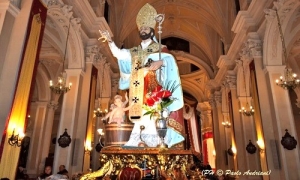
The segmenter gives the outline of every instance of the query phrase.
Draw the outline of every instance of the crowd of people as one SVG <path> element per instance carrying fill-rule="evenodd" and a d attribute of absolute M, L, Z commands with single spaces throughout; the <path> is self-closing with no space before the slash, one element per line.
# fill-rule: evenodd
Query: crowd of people
<path fill-rule="evenodd" d="M 42 173 L 35 179 L 40 180 L 48 180 L 65 179 L 69 179 L 69 175 L 67 170 L 66 169 L 65 165 L 60 165 L 59 168 L 58 172 L 55 174 L 53 174 L 52 169 L 52 167 L 48 165 L 49 166 L 45 166 L 43 173 Z M 25 168 L 21 166 L 19 166 L 16 173 L 16 180 L 29 180 L 29 176 L 28 176 Z M 9 178 L 1 178 L 0 180 L 9 180 Z"/>

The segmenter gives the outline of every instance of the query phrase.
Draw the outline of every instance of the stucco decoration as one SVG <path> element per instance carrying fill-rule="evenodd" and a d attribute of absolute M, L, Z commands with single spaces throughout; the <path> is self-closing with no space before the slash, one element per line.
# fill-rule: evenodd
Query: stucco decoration
<path fill-rule="evenodd" d="M 283 34 L 285 37 L 288 33 L 290 36 L 290 32 L 287 32 L 287 31 L 291 25 L 289 21 L 291 20 L 294 13 L 299 7 L 299 2 L 294 0 L 289 0 L 287 1 L 282 1 L 274 2 L 274 8 L 270 9 L 265 9 L 264 11 L 266 15 L 266 17 L 265 15 L 267 21 L 264 39 L 263 50 L 264 54 L 263 55 L 264 65 L 270 66 L 271 65 L 284 65 L 284 61 L 282 57 L 282 41 L 281 43 L 278 27 L 278 22 L 276 16 L 276 11 L 277 9 Z M 289 39 L 285 38 L 285 43 L 288 48 L 291 40 L 293 39 Z"/>
<path fill-rule="evenodd" d="M 66 60 L 65 65 L 66 69 L 71 68 L 80 69 L 84 69 L 85 63 L 83 42 L 80 31 L 81 31 L 81 19 L 73 16 L 72 6 L 65 4 L 60 0 L 47 0 L 42 1 L 47 4 L 48 10 L 48 18 L 51 22 L 52 26 L 55 26 L 56 33 L 59 34 L 61 42 L 60 49 L 61 52 L 64 52 L 66 47 L 65 43 L 67 39 L 68 27 L 70 26 L 68 39 L 67 46 Z"/>

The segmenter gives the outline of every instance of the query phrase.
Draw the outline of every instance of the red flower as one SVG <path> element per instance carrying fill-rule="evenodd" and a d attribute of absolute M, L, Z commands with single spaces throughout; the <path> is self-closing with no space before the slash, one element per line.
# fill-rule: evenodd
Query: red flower
<path fill-rule="evenodd" d="M 163 90 L 159 92 L 158 91 L 157 96 L 160 98 L 168 98 L 173 94 L 168 90 Z"/>
<path fill-rule="evenodd" d="M 157 97 L 158 92 L 152 92 L 150 96 L 150 99 L 151 97 L 154 101 L 158 101 L 159 99 L 158 95 Z"/>
<path fill-rule="evenodd" d="M 154 90 L 152 91 L 154 92 L 158 92 L 162 90 L 162 86 L 156 86 Z"/>
<path fill-rule="evenodd" d="M 153 98 L 147 98 L 146 100 L 146 104 L 149 106 L 153 106 L 155 102 Z"/>

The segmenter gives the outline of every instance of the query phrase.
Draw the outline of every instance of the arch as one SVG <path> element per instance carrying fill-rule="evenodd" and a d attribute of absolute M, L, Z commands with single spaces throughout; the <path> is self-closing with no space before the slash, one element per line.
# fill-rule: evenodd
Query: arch
<path fill-rule="evenodd" d="M 193 96 L 197 101 L 198 102 L 202 102 L 206 99 L 204 93 L 199 87 L 195 85 L 195 83 L 188 82 L 186 81 L 182 81 L 182 87 L 184 90 L 186 92 Z"/>
<path fill-rule="evenodd" d="M 46 71 L 40 66 L 38 66 L 36 78 L 36 86 L 35 91 L 37 91 L 38 99 L 38 101 L 50 101 L 51 99 L 51 92 L 49 86 L 49 76 L 48 76 Z"/>
<path fill-rule="evenodd" d="M 264 65 L 285 65 L 285 63 L 283 58 L 282 43 L 280 39 L 280 33 L 279 35 L 277 16 L 276 18 L 275 10 L 270 9 L 265 11 L 266 13 L 267 25 L 264 38 L 264 42 L 263 49 L 264 53 L 263 57 Z M 292 17 L 299 12 L 296 11 L 299 7 L 300 3 L 293 0 L 290 0 L 285 2 L 282 6 L 283 7 L 278 8 L 278 14 L 280 19 L 282 31 L 284 35 L 288 34 L 290 38 L 284 38 L 286 46 L 290 48 L 286 50 L 288 52 L 292 45 L 293 39 L 294 36 L 291 35 L 289 31 L 290 27 L 288 26 L 292 26 L 293 22 L 292 23 L 293 18 Z"/>
<path fill-rule="evenodd" d="M 175 56 L 177 60 L 183 60 L 183 61 L 191 63 L 195 65 L 200 68 L 200 69 L 205 71 L 206 75 L 211 79 L 214 78 L 214 73 L 211 67 L 204 61 L 195 56 L 192 55 L 188 53 L 186 53 L 182 51 L 171 51 L 171 53 Z"/>
<path fill-rule="evenodd" d="M 60 6 L 54 5 L 48 5 L 48 17 L 52 22 L 54 32 L 54 36 L 58 34 L 60 36 L 56 39 L 60 39 L 61 44 L 57 45 L 59 49 L 64 56 L 66 46 L 65 42 L 68 38 L 67 46 L 66 58 L 65 67 L 72 69 L 84 69 L 85 61 L 84 51 L 84 47 L 80 33 L 81 26 L 79 18 L 75 18 L 71 15 L 73 14 L 72 10 L 72 6 L 67 5 L 60 2 L 55 2 L 60 4 Z M 68 29 L 70 25 L 69 36 L 67 39 Z M 53 41 L 56 42 L 58 41 Z"/>

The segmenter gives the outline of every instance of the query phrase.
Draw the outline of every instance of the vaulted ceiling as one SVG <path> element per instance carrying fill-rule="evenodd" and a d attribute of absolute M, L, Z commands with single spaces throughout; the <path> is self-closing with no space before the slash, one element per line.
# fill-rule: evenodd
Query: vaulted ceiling
<path fill-rule="evenodd" d="M 97 39 L 99 36 L 98 30 L 108 28 L 112 35 L 117 46 L 127 48 L 138 45 L 140 41 L 138 34 L 136 23 L 136 16 L 141 7 L 146 3 L 150 4 L 156 9 L 159 14 L 164 14 L 165 18 L 162 27 L 161 39 L 172 38 L 176 38 L 188 41 L 189 51 L 185 52 L 178 50 L 170 51 L 177 58 L 184 92 L 192 96 L 199 102 L 208 100 L 209 92 L 206 87 L 206 82 L 214 77 L 218 69 L 216 65 L 220 55 L 227 51 L 232 41 L 234 35 L 231 30 L 234 21 L 239 7 L 238 1 L 230 0 L 105 0 L 62 0 L 63 3 L 72 6 L 73 16 L 81 19 L 81 27 L 84 34 L 84 45 L 86 45 L 90 39 Z M 112 74 L 118 74 L 118 66 L 116 60 L 111 54 L 106 44 L 99 41 L 98 45 L 102 48 L 102 53 L 110 63 Z M 107 3 L 108 7 L 107 25 L 98 24 L 93 22 L 90 17 L 94 17 L 98 20 L 104 19 L 105 3 Z M 43 46 L 46 50 L 51 48 L 51 42 L 46 40 Z M 48 30 L 54 31 L 55 29 L 48 28 Z M 59 32 L 55 32 L 52 34 L 59 34 Z M 59 46 L 64 46 L 62 42 Z M 56 58 L 53 53 L 52 56 Z"/>

